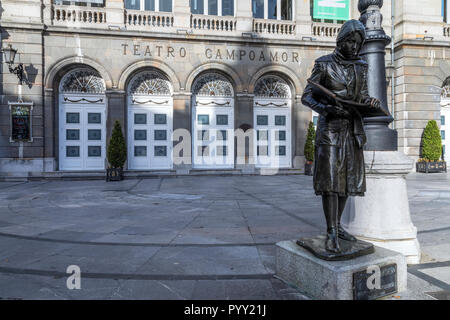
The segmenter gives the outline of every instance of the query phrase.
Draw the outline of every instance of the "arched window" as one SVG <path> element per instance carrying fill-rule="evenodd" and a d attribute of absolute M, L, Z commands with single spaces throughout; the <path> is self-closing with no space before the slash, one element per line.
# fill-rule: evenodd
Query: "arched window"
<path fill-rule="evenodd" d="M 193 93 L 197 96 L 222 97 L 232 97 L 234 96 L 232 84 L 222 75 L 218 73 L 207 73 L 199 77 L 199 78 L 195 83 L 193 87 Z"/>
<path fill-rule="evenodd" d="M 159 72 L 155 71 L 146 71 L 137 75 L 132 81 L 129 87 L 129 93 L 132 95 L 143 95 L 166 96 L 172 96 L 172 88 L 169 80 L 164 75 Z"/>
<path fill-rule="evenodd" d="M 105 85 L 104 81 L 100 75 L 96 71 L 89 69 L 77 69 L 65 75 L 61 81 L 60 88 L 60 93 L 86 93 L 101 94 L 105 92 Z"/>
<path fill-rule="evenodd" d="M 270 98 L 287 99 L 291 98 L 291 91 L 289 86 L 286 81 L 277 76 L 271 75 L 269 76 L 265 76 L 258 80 L 255 86 L 255 97 L 264 98 Z"/>

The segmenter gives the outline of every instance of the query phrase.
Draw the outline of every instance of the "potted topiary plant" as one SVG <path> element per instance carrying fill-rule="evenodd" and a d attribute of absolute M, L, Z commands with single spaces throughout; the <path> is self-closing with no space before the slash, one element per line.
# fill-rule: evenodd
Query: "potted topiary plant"
<path fill-rule="evenodd" d="M 315 148 L 314 143 L 316 134 L 313 122 L 309 122 L 306 141 L 304 148 L 304 154 L 306 159 L 305 166 L 305 175 L 313 176 L 313 173 L 314 158 Z"/>
<path fill-rule="evenodd" d="M 422 158 L 417 161 L 416 166 L 416 171 L 418 172 L 427 173 L 446 172 L 447 170 L 445 161 L 441 160 L 442 152 L 442 138 L 437 124 L 435 120 L 430 120 L 427 124 L 423 134 L 422 141 Z"/>
<path fill-rule="evenodd" d="M 127 151 L 124 137 L 122 133 L 121 123 L 116 119 L 109 144 L 107 150 L 107 157 L 109 164 L 106 174 L 106 181 L 118 181 L 123 180 L 123 167 L 125 162 L 127 158 Z"/>

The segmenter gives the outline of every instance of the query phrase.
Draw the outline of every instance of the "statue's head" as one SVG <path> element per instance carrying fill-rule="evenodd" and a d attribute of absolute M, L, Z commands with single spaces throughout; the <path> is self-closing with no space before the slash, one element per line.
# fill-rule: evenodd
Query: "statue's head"
<path fill-rule="evenodd" d="M 365 40 L 365 27 L 360 21 L 356 20 L 349 20 L 342 26 L 336 40 L 337 44 L 337 49 L 344 57 L 349 58 L 354 58 L 358 56 L 361 49 Z"/>

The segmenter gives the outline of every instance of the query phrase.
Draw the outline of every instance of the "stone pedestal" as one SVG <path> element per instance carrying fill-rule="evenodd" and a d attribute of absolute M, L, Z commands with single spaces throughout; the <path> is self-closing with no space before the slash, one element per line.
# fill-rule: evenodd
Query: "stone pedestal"
<path fill-rule="evenodd" d="M 405 176 L 413 169 L 413 161 L 401 152 L 381 151 L 366 151 L 365 154 L 367 191 L 364 197 L 350 197 L 340 223 L 347 231 L 362 240 L 370 242 L 377 246 L 382 247 L 402 253 L 406 258 L 408 264 L 417 264 L 420 260 L 420 248 L 417 238 L 417 230 L 411 221 Z"/>
<path fill-rule="evenodd" d="M 293 240 L 276 243 L 277 249 L 277 266 L 276 275 L 289 284 L 294 286 L 313 299 L 328 300 L 348 300 L 381 297 L 406 290 L 407 284 L 407 267 L 405 258 L 402 254 L 375 246 L 375 253 L 345 261 L 327 261 L 318 258 L 300 246 Z M 380 276 L 379 286 L 378 287 L 376 277 L 377 271 Z"/>

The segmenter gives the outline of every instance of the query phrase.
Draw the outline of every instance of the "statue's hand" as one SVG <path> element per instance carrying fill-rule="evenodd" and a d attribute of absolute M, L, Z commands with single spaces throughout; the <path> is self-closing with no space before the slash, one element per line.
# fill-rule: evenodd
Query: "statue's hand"
<path fill-rule="evenodd" d="M 369 103 L 372 108 L 377 108 L 377 109 L 381 107 L 381 102 L 376 98 L 370 97 L 372 98 L 367 99 L 366 102 L 368 105 Z"/>

